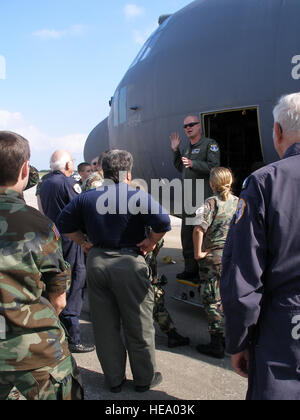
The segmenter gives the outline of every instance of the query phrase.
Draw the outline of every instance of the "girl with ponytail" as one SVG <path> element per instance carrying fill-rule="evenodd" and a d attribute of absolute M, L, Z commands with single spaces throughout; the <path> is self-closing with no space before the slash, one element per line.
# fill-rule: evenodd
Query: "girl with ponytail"
<path fill-rule="evenodd" d="M 211 170 L 210 179 L 210 185 L 213 191 L 214 195 L 206 200 L 204 204 L 197 210 L 193 237 L 194 247 L 194 256 L 199 264 L 200 283 L 204 283 L 203 292 L 203 302 L 208 319 L 208 327 L 211 338 L 211 343 L 207 345 L 200 344 L 196 347 L 199 352 L 218 358 L 224 358 L 224 319 L 222 305 L 220 295 L 220 288 L 221 266 L 223 250 L 225 244 L 231 221 L 236 211 L 238 198 L 232 194 L 233 175 L 230 169 L 222 167 L 218 167 Z"/>

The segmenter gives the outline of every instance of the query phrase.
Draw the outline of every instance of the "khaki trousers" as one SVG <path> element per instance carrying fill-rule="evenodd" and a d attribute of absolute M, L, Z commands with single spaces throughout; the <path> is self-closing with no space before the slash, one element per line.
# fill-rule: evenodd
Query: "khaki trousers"
<path fill-rule="evenodd" d="M 156 367 L 155 362 L 155 334 L 153 316 L 154 294 L 149 275 L 149 269 L 144 258 L 131 249 L 115 250 L 108 250 L 95 247 L 90 252 L 87 259 L 87 276 L 90 310 L 96 343 L 97 354 L 103 370 L 108 387 L 119 386 L 125 377 L 126 363 L 127 352 L 135 385 L 142 386 L 149 385 L 153 379 Z M 124 334 L 125 344 L 122 337 Z"/>

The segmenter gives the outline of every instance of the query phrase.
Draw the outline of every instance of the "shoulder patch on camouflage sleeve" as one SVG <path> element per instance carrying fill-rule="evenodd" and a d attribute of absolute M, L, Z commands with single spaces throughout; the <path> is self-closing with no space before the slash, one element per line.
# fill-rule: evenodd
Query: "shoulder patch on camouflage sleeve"
<path fill-rule="evenodd" d="M 54 233 L 56 239 L 58 242 L 61 236 L 60 233 L 57 228 L 55 224 L 53 224 L 51 228 L 51 229 Z"/>

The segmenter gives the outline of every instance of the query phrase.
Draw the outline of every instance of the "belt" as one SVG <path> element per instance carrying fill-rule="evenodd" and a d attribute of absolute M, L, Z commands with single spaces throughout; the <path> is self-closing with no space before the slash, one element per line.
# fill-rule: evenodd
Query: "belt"
<path fill-rule="evenodd" d="M 104 244 L 100 244 L 102 245 L 99 245 L 99 248 L 108 250 L 117 251 L 128 252 L 132 253 L 133 252 L 138 254 L 139 255 L 143 255 L 138 247 L 117 247 L 105 246 Z"/>

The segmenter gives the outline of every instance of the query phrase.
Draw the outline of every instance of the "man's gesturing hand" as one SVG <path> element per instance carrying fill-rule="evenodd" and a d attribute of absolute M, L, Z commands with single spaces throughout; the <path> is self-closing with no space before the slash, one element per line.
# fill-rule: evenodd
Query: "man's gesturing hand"
<path fill-rule="evenodd" d="M 178 134 L 179 133 L 172 133 L 170 137 L 171 143 L 171 147 L 173 151 L 177 151 L 181 143 L 181 140 Z"/>

